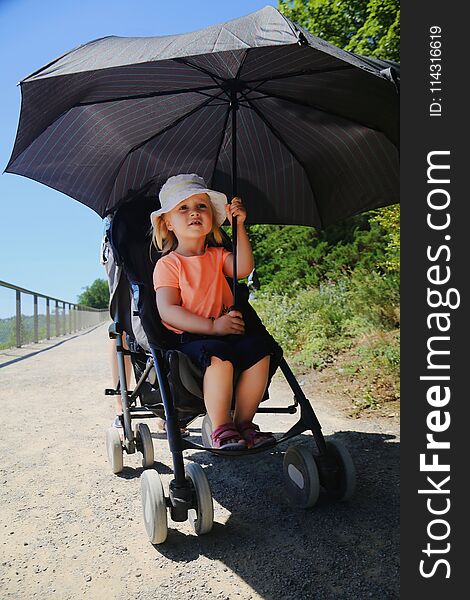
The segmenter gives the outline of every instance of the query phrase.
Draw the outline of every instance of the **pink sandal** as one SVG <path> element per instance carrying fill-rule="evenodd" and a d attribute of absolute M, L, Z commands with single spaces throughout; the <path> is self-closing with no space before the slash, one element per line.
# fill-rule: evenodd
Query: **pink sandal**
<path fill-rule="evenodd" d="M 254 448 L 266 445 L 274 444 L 276 440 L 271 432 L 261 432 L 259 426 L 250 421 L 245 421 L 237 425 L 237 428 L 242 438 L 246 441 L 248 448 Z"/>
<path fill-rule="evenodd" d="M 211 435 L 212 447 L 216 449 L 227 450 L 241 450 L 246 449 L 246 443 L 233 423 L 226 423 L 216 428 Z"/>

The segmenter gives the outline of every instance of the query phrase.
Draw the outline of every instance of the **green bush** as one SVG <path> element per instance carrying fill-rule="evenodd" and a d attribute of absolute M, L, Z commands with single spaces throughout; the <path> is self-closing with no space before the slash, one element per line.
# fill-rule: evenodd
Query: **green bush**
<path fill-rule="evenodd" d="M 377 219 L 371 220 L 370 214 L 364 214 L 319 231 L 309 227 L 273 225 L 251 225 L 248 230 L 255 258 L 256 270 L 263 290 L 269 289 L 280 294 L 296 295 L 299 288 L 315 287 L 324 282 L 338 282 L 357 269 L 372 271 L 379 269 L 384 272 L 388 271 L 383 267 L 387 260 L 387 242 L 382 224 Z"/>
<path fill-rule="evenodd" d="M 255 292 L 252 303 L 268 330 L 283 348 L 285 353 L 297 364 L 307 368 L 324 368 L 340 351 L 352 346 L 361 335 L 376 331 L 388 331 L 397 328 L 398 310 L 398 297 L 396 281 L 392 277 L 373 272 L 355 271 L 351 277 L 344 277 L 337 282 L 331 281 L 320 284 L 317 288 L 297 289 L 296 295 L 281 294 L 271 289 Z M 400 358 L 391 352 L 390 363 Z M 383 350 L 382 354 L 386 359 L 389 355 Z"/>
<path fill-rule="evenodd" d="M 399 275 L 396 273 L 382 274 L 376 271 L 366 271 L 359 269 L 352 274 L 349 283 L 349 301 L 351 310 L 354 315 L 353 321 L 355 324 L 354 328 L 356 333 L 368 332 L 375 329 L 390 330 L 398 327 L 400 322 L 399 309 Z"/>

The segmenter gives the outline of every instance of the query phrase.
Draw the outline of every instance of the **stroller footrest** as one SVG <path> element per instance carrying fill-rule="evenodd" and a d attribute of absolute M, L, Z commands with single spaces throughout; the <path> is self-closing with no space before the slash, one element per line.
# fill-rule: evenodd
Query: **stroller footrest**
<path fill-rule="evenodd" d="M 134 406 L 130 408 L 131 411 L 133 416 L 140 414 L 145 415 L 153 412 L 153 410 L 160 409 L 164 408 L 162 404 L 156 404 L 156 405 Z"/>

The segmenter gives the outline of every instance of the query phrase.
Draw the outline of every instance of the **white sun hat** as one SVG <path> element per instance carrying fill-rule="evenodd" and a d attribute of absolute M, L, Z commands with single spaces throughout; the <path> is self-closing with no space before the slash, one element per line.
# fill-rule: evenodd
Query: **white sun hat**
<path fill-rule="evenodd" d="M 207 188 L 204 179 L 196 174 L 179 174 L 168 179 L 162 187 L 159 193 L 159 197 L 161 208 L 151 213 L 150 218 L 153 226 L 157 217 L 170 211 L 182 201 L 191 196 L 197 194 L 205 193 L 209 195 L 211 203 L 214 209 L 214 216 L 217 226 L 220 226 L 226 219 L 225 205 L 227 204 L 227 198 L 225 194 Z"/>

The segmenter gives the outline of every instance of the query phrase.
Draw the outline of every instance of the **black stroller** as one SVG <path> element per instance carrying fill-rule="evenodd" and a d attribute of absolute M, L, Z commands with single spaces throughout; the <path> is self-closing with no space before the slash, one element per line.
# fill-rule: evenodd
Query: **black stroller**
<path fill-rule="evenodd" d="M 202 391 L 202 373 L 185 355 L 170 348 L 158 314 L 152 280 L 153 268 L 160 255 L 150 244 L 149 214 L 155 207 L 154 196 L 140 196 L 123 204 L 108 221 L 107 238 L 115 264 L 112 277 L 111 314 L 114 321 L 109 330 L 110 337 L 115 339 L 119 373 L 118 388 L 105 390 L 107 394 L 121 393 L 123 406 L 123 440 L 115 427 L 107 431 L 107 453 L 113 472 L 118 473 L 123 470 L 123 453 L 142 452 L 144 471 L 141 482 L 144 521 L 150 541 L 155 544 L 163 543 L 168 535 L 167 515 L 169 510 L 173 521 L 180 522 L 189 519 L 198 535 L 210 532 L 213 524 L 213 504 L 210 487 L 204 469 L 197 463 L 183 464 L 183 451 L 187 449 L 207 450 L 216 454 L 227 456 L 227 451 L 213 449 L 210 442 L 211 424 L 205 412 Z M 310 451 L 303 447 L 290 446 L 284 456 L 284 473 L 288 495 L 296 505 L 307 508 L 315 505 L 322 487 L 331 499 L 346 500 L 353 494 L 355 486 L 355 469 L 347 448 L 336 441 L 325 441 L 320 425 L 310 404 L 282 355 L 282 349 L 275 343 L 276 352 L 272 357 L 268 385 L 263 399 L 268 399 L 269 384 L 275 371 L 280 368 L 295 395 L 290 406 L 275 408 L 259 407 L 258 412 L 295 413 L 300 409 L 300 416 L 296 424 L 276 441 L 276 445 L 308 430 L 312 432 L 316 447 Z M 173 460 L 174 477 L 166 497 L 158 471 L 151 468 L 154 462 L 154 449 L 149 427 L 139 420 L 157 416 L 165 419 L 169 447 Z M 247 319 L 273 341 L 248 301 L 248 287 L 238 283 L 238 305 Z M 203 446 L 181 436 L 181 428 L 205 414 L 202 424 Z M 128 390 L 124 362 L 125 354 L 130 354 L 137 384 L 134 390 Z M 231 452 L 230 456 L 251 454 L 273 449 L 271 446 Z M 232 250 L 230 238 L 221 230 L 226 248 Z M 128 350 L 123 346 L 123 331 L 127 334 Z M 139 419 L 134 430 L 132 422 Z"/>

